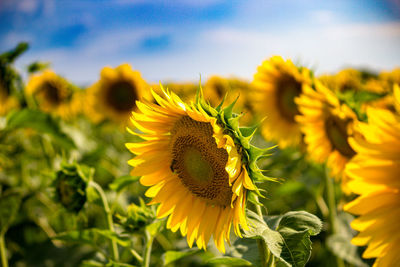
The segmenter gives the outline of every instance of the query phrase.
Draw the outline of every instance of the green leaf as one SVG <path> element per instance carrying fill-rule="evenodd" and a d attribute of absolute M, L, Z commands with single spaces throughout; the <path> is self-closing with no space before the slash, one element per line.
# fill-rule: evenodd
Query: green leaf
<path fill-rule="evenodd" d="M 318 217 L 303 211 L 289 212 L 282 216 L 272 216 L 271 218 L 267 217 L 268 224 L 273 226 L 277 225 L 275 229 L 271 229 L 263 219 L 255 213 L 249 210 L 248 215 L 249 230 L 244 230 L 244 237 L 256 239 L 262 239 L 269 250 L 276 259 L 277 266 L 305 266 L 311 255 L 311 244 L 310 236 L 318 234 L 321 230 L 322 224 Z"/>
<path fill-rule="evenodd" d="M 307 212 L 303 211 L 292 211 L 283 215 L 280 220 L 279 225 L 277 229 L 279 231 L 285 230 L 285 228 L 294 230 L 298 232 L 307 231 L 312 235 L 316 235 L 319 234 L 322 228 L 322 223 L 320 219 L 316 216 Z"/>
<path fill-rule="evenodd" d="M 367 264 L 362 261 L 357 252 L 357 247 L 350 243 L 351 237 L 350 239 L 347 237 L 339 234 L 335 234 L 328 237 L 326 242 L 327 246 L 332 252 L 335 255 L 349 263 L 355 266 L 361 267 L 365 267 L 368 266 Z"/>
<path fill-rule="evenodd" d="M 1 63 L 11 63 L 18 57 L 23 53 L 29 48 L 29 44 L 25 42 L 20 42 L 14 49 L 4 53 L 0 55 L 0 59 Z"/>
<path fill-rule="evenodd" d="M 355 266 L 362 267 L 369 266 L 364 263 L 359 255 L 359 248 L 351 243 L 351 240 L 354 234 L 350 226 L 350 222 L 355 218 L 353 216 L 344 212 L 342 212 L 337 215 L 338 221 L 337 219 L 338 227 L 338 233 L 332 235 L 327 238 L 326 244 L 328 248 L 333 254 L 351 264 Z"/>
<path fill-rule="evenodd" d="M 6 129 L 31 128 L 41 133 L 45 133 L 50 135 L 56 143 L 67 149 L 71 149 L 76 147 L 72 139 L 63 132 L 60 127 L 59 123 L 55 120 L 48 114 L 46 114 L 38 110 L 23 109 L 23 110 L 12 113 L 8 116 Z"/>
<path fill-rule="evenodd" d="M 155 236 L 160 232 L 161 232 L 165 224 L 165 220 L 156 220 L 156 221 L 146 227 L 147 231 L 149 231 L 149 232 L 151 236 Z"/>
<path fill-rule="evenodd" d="M 55 239 L 67 242 L 84 244 L 88 244 L 96 246 L 98 242 L 104 238 L 115 241 L 120 245 L 124 247 L 130 246 L 130 241 L 129 237 L 124 237 L 120 236 L 115 233 L 108 230 L 93 228 L 89 229 L 78 231 L 74 231 L 64 232 L 57 235 L 54 239 Z"/>
<path fill-rule="evenodd" d="M 183 251 L 167 251 L 163 254 L 162 258 L 163 258 L 164 265 L 167 265 L 171 263 L 186 257 L 191 256 L 202 251 L 198 250 L 199 249 L 189 249 L 191 250 Z"/>
<path fill-rule="evenodd" d="M 41 71 L 49 67 L 50 65 L 50 63 L 48 62 L 44 62 L 36 61 L 28 65 L 27 70 L 30 74 Z"/>
<path fill-rule="evenodd" d="M 140 176 L 134 176 L 127 175 L 119 177 L 112 182 L 109 186 L 111 190 L 118 192 L 119 192 L 131 184 L 137 182 L 140 178 Z"/>
<path fill-rule="evenodd" d="M 244 230 L 244 237 L 249 238 L 258 239 L 262 239 L 265 243 L 266 246 L 273 255 L 277 258 L 282 260 L 287 266 L 291 266 L 285 260 L 280 257 L 284 243 L 283 237 L 276 231 L 271 230 L 262 218 L 252 211 L 248 211 L 248 218 L 249 230 Z"/>
<path fill-rule="evenodd" d="M 83 267 L 105 267 L 103 266 L 110 267 L 135 267 L 135 265 L 131 265 L 131 264 L 115 262 L 111 260 L 106 264 L 105 263 L 92 260 L 86 260 L 88 261 L 83 261 L 80 266 Z"/>
<path fill-rule="evenodd" d="M 218 257 L 210 259 L 207 263 L 209 264 L 213 264 L 218 265 L 223 264 L 229 266 L 251 266 L 252 264 L 252 263 L 244 259 L 231 257 Z"/>
<path fill-rule="evenodd" d="M 21 196 L 18 194 L 12 193 L 14 194 L 9 194 L 1 196 L 0 201 L 0 235 L 4 234 L 7 230 L 18 213 L 19 208 L 21 203 Z"/>

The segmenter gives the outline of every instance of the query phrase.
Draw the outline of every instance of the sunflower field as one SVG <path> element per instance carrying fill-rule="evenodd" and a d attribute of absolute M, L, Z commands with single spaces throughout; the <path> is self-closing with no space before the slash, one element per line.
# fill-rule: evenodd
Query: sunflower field
<path fill-rule="evenodd" d="M 2 266 L 122 266 L 340 266 L 399 266 L 400 235 L 398 229 L 400 215 L 400 68 L 376 73 L 355 69 L 343 69 L 337 73 L 316 76 L 313 69 L 293 63 L 290 59 L 274 56 L 260 61 L 252 80 L 216 76 L 190 83 L 169 83 L 150 84 L 132 65 L 105 66 L 98 75 L 98 80 L 89 86 L 79 86 L 53 71 L 49 63 L 33 62 L 20 72 L 13 64 L 29 47 L 27 43 L 20 43 L 17 47 L 0 55 L 0 251 Z"/>

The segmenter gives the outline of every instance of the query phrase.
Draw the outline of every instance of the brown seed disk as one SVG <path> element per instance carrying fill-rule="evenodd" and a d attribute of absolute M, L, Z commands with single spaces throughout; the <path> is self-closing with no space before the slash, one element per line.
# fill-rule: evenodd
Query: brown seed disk
<path fill-rule="evenodd" d="M 106 90 L 105 97 L 108 105 L 112 107 L 116 110 L 120 112 L 129 112 L 135 107 L 135 103 L 138 97 L 135 86 L 131 83 L 127 81 L 118 81 L 108 86 Z"/>
<path fill-rule="evenodd" d="M 47 101 L 55 106 L 61 103 L 63 99 L 63 97 L 60 91 L 60 89 L 55 86 L 51 83 L 49 82 L 47 82 L 43 84 L 40 90 L 40 91 L 44 96 Z"/>
<path fill-rule="evenodd" d="M 188 188 L 192 193 L 198 197 L 205 199 L 205 201 L 213 205 L 226 206 L 230 205 L 232 194 L 232 190 L 228 183 L 229 178 L 228 174 L 225 170 L 228 158 L 228 154 L 225 149 L 217 147 L 213 134 L 213 129 L 210 123 L 195 121 L 186 115 L 176 122 L 171 133 L 171 149 L 172 159 L 171 170 L 177 174 L 184 186 Z"/>
<path fill-rule="evenodd" d="M 347 130 L 347 126 L 351 119 L 343 120 L 336 116 L 332 115 L 325 120 L 325 130 L 330 141 L 334 149 L 338 150 L 341 154 L 348 158 L 353 157 L 356 153 L 350 146 L 347 140 L 348 138 Z"/>
<path fill-rule="evenodd" d="M 300 114 L 297 107 L 296 103 L 294 101 L 295 97 L 300 96 L 302 84 L 293 77 L 285 74 L 279 78 L 277 85 L 277 106 L 280 112 L 287 121 L 295 123 L 294 116 Z"/>

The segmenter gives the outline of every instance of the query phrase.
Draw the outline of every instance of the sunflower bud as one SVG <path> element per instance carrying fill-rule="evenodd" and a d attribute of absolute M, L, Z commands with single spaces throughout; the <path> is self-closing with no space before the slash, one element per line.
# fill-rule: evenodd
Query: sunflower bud
<path fill-rule="evenodd" d="M 56 190 L 56 197 L 61 204 L 69 211 L 78 212 L 82 209 L 87 199 L 86 193 L 86 189 L 88 184 L 88 179 L 84 172 L 79 165 L 76 164 L 68 165 L 67 164 L 62 166 L 61 170 L 59 170 L 56 174 L 55 186 Z"/>
<path fill-rule="evenodd" d="M 140 205 L 137 205 L 133 203 L 128 206 L 126 216 L 118 216 L 120 223 L 127 231 L 131 232 L 138 231 L 151 223 L 156 218 L 155 213 L 152 209 L 147 206 L 141 198 L 140 201 Z"/>

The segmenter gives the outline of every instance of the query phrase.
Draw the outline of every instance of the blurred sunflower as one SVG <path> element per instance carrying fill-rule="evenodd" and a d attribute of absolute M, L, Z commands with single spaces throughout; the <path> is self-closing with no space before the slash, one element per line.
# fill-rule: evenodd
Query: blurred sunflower
<path fill-rule="evenodd" d="M 199 85 L 194 83 L 188 82 L 179 83 L 175 82 L 168 82 L 170 83 L 166 83 L 165 87 L 168 88 L 174 88 L 174 92 L 183 100 L 186 101 L 190 101 L 194 99 L 195 97 L 198 86 Z M 155 84 L 150 87 L 158 94 L 162 94 L 162 90 L 160 84 Z"/>
<path fill-rule="evenodd" d="M 214 109 L 206 104 L 201 94 L 197 98 L 196 103 L 186 104 L 174 93 L 163 91 L 165 98 L 153 93 L 158 105 L 143 100 L 137 103 L 141 113 L 132 112 L 132 124 L 144 134 L 132 133 L 141 137 L 146 141 L 139 143 L 128 143 L 127 148 L 137 156 L 127 163 L 135 167 L 131 174 L 137 176 L 141 176 L 140 183 L 150 187 L 145 195 L 152 198 L 150 204 L 159 204 L 157 211 L 157 217 L 162 218 L 168 216 L 167 227 L 173 231 L 180 229 L 182 236 L 187 235 L 187 240 L 190 248 L 196 240 L 197 247 L 205 249 L 212 235 L 219 251 L 225 252 L 224 240 L 229 243 L 231 226 L 237 235 L 241 236 L 239 225 L 246 230 L 247 226 L 245 211 L 247 195 L 259 192 L 253 181 L 270 180 L 274 179 L 264 177 L 256 166 L 256 160 L 269 149 L 261 150 L 249 144 L 252 134 L 247 137 L 243 136 L 237 125 L 238 118 L 232 112 L 233 104 L 224 109 Z"/>
<path fill-rule="evenodd" d="M 392 89 L 394 84 L 400 84 L 400 68 L 394 68 L 393 70 L 389 71 L 382 71 L 381 74 L 380 72 L 378 77 L 380 81 L 384 84 L 384 86 L 390 90 Z"/>
<path fill-rule="evenodd" d="M 142 78 L 140 72 L 132 70 L 131 66 L 128 64 L 122 64 L 114 69 L 110 67 L 104 67 L 101 72 L 100 76 L 100 80 L 95 83 L 87 89 L 87 100 L 88 104 L 86 110 L 87 116 L 95 122 L 99 122 L 105 119 L 109 119 L 118 123 L 125 124 L 128 120 L 131 112 L 136 109 L 136 101 L 148 96 L 149 95 L 146 83 Z"/>
<path fill-rule="evenodd" d="M 212 106 L 216 106 L 225 98 L 225 102 L 233 102 L 237 98 L 238 98 L 235 105 L 234 111 L 243 114 L 241 122 L 245 124 L 249 124 L 253 118 L 253 113 L 251 108 L 249 99 L 250 87 L 249 83 L 239 79 L 235 78 L 229 78 L 229 79 L 218 76 L 211 76 L 206 82 L 204 86 L 204 97 L 206 101 L 209 101 Z"/>
<path fill-rule="evenodd" d="M 353 125 L 357 118 L 354 112 L 348 106 L 341 104 L 335 94 L 327 88 L 320 82 L 316 79 L 315 84 L 315 90 L 308 85 L 303 86 L 303 93 L 295 101 L 297 104 L 301 115 L 296 116 L 296 120 L 300 125 L 310 158 L 320 163 L 327 161 L 327 165 L 330 169 L 331 175 L 342 180 L 342 188 L 344 192 L 348 192 L 346 185 L 348 180 L 343 173 L 346 163 L 356 154 L 350 146 L 347 139 L 354 134 Z"/>
<path fill-rule="evenodd" d="M 351 179 L 348 185 L 351 191 L 359 195 L 356 199 L 346 205 L 344 210 L 360 216 L 351 223 L 352 228 L 360 232 L 351 242 L 357 246 L 368 246 L 363 254 L 363 258 L 377 258 L 373 266 L 397 266 L 400 261 L 400 233 L 397 228 L 400 217 L 400 116 L 388 110 L 375 108 L 369 108 L 367 112 L 368 116 L 368 123 L 361 123 L 357 125 L 364 138 L 350 138 L 350 144 L 358 154 L 346 165 L 346 172 Z M 396 105 L 400 105 L 400 96 L 396 94 Z"/>
<path fill-rule="evenodd" d="M 301 134 L 299 126 L 295 120 L 295 116 L 299 114 L 297 106 L 294 100 L 301 93 L 303 84 L 311 84 L 310 71 L 306 68 L 298 68 L 289 60 L 284 61 L 280 56 L 275 56 L 270 59 L 265 61 L 258 68 L 257 72 L 254 76 L 253 84 L 254 88 L 252 96 L 255 111 L 262 116 L 266 116 L 261 129 L 264 137 L 268 140 L 276 141 L 283 148 L 289 146 L 298 145 L 301 141 Z"/>
<path fill-rule="evenodd" d="M 228 80 L 222 77 L 218 76 L 211 76 L 206 82 L 204 86 L 203 93 L 204 91 L 204 98 L 211 103 L 212 106 L 217 106 L 222 100 L 226 95 L 227 93 L 231 91 L 231 87 Z"/>
<path fill-rule="evenodd" d="M 344 69 L 340 71 L 335 76 L 335 86 L 333 90 L 342 92 L 347 91 L 354 91 L 359 90 L 363 87 L 362 84 L 362 73 L 358 70 L 348 68 L 350 69 Z"/>
<path fill-rule="evenodd" d="M 399 84 L 395 84 L 393 87 L 393 93 L 394 99 L 396 99 L 396 101 L 394 101 L 394 104 L 395 108 L 400 115 L 400 100 L 399 102 L 400 96 L 400 86 Z"/>
<path fill-rule="evenodd" d="M 0 79 L 0 116 L 4 116 L 5 115 L 11 110 L 18 107 L 19 105 L 18 99 L 10 94 L 10 92 L 9 88 L 5 85 L 4 85 L 2 81 Z"/>
<path fill-rule="evenodd" d="M 25 94 L 26 92 L 27 97 L 33 97 L 37 101 L 39 108 L 45 112 L 54 114 L 63 118 L 66 119 L 71 117 L 71 103 L 70 101 L 73 93 L 72 86 L 63 78 L 50 70 L 46 70 L 40 74 L 31 76 L 26 87 Z"/>

